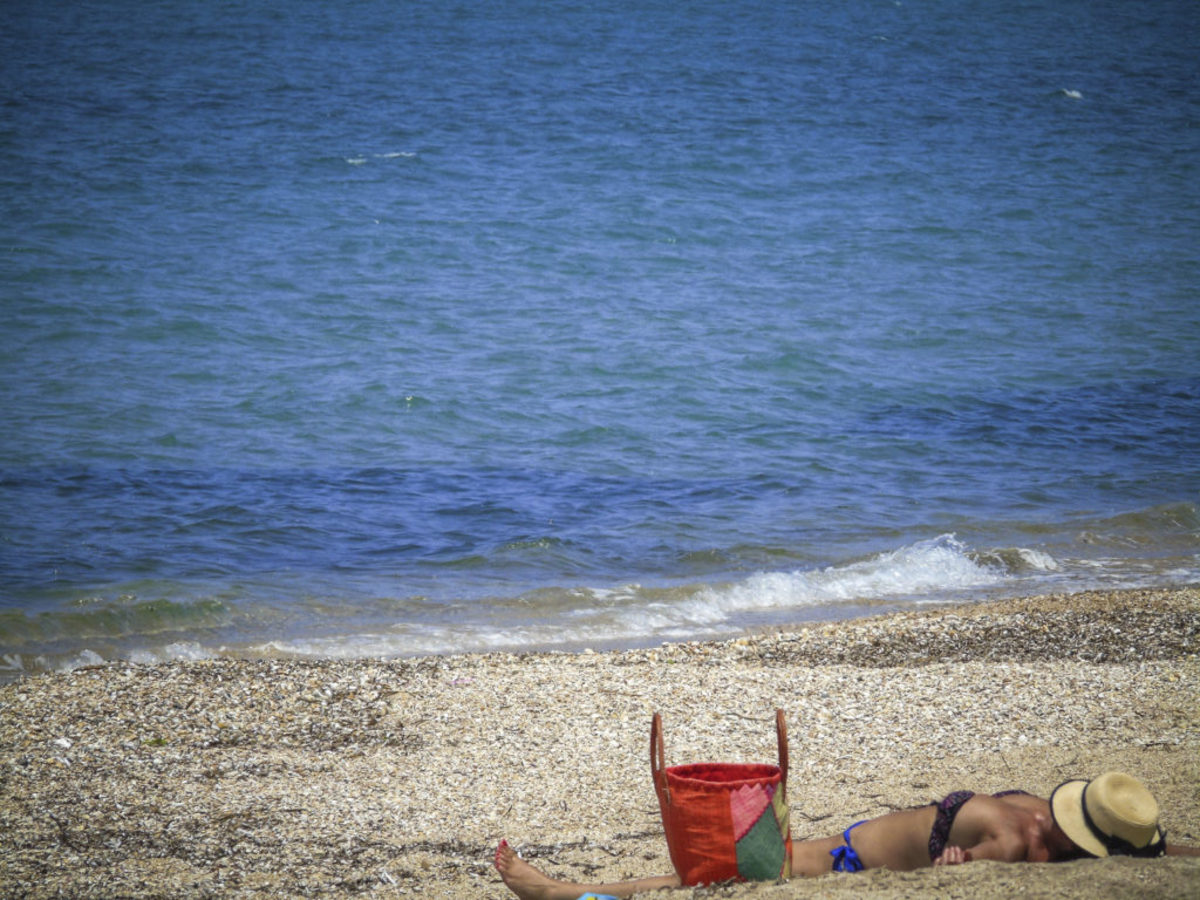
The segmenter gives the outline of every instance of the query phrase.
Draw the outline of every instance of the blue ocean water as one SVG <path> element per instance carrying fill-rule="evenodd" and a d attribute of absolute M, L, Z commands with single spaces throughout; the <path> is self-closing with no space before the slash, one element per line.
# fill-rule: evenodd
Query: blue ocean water
<path fill-rule="evenodd" d="M 11 673 L 119 657 L 143 660 L 223 654 L 388 655 L 531 647 L 630 646 L 912 605 L 1056 590 L 1200 582 L 1200 6 L 1179 2 L 689 2 L 404 2 L 47 0 L 0 9 L 0 658 Z"/>

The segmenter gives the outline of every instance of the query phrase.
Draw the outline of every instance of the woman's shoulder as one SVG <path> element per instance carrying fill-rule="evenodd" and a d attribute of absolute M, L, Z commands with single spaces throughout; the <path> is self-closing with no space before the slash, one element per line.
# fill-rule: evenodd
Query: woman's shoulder
<path fill-rule="evenodd" d="M 978 840 L 988 835 L 995 835 L 1000 832 L 1021 828 L 1032 816 L 1049 814 L 1049 805 L 1046 800 L 1027 793 L 1015 793 L 998 796 L 977 793 L 963 806 L 954 823 L 970 834 L 961 836 Z"/>
<path fill-rule="evenodd" d="M 1042 798 L 1024 791 L 1007 791 L 992 795 L 988 799 L 1002 804 L 1021 809 L 1028 809 L 1040 812 L 1049 810 L 1049 802 Z"/>

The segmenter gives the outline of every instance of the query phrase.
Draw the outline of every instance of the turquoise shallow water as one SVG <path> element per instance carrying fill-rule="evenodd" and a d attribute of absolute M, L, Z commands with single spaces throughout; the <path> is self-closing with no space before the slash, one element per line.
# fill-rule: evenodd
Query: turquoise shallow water
<path fill-rule="evenodd" d="M 398 654 L 505 647 L 639 644 L 936 600 L 1054 589 L 1200 581 L 1200 364 L 1198 15 L 1193 4 L 1023 3 L 693 4 L 659 11 L 632 4 L 214 4 L 22 4 L 1 13 L 0 217 L 0 413 L 0 653 L 14 672 L 117 656 L 145 659 L 218 653 Z"/>

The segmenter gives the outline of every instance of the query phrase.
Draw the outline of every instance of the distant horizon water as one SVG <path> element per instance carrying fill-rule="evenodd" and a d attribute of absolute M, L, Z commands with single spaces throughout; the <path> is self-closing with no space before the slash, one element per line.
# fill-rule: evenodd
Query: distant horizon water
<path fill-rule="evenodd" d="M 1062 591 L 1200 584 L 1200 36 L 1200 8 L 1173 2 L 921 3 L 859 0 L 840 5 L 699 2 L 663 10 L 629 2 L 406 5 L 102 1 L 95 4 L 20 4 L 0 11 L 0 287 L 0 677 L 118 659 L 145 661 L 236 655 L 322 658 L 641 646 L 917 606 Z"/>

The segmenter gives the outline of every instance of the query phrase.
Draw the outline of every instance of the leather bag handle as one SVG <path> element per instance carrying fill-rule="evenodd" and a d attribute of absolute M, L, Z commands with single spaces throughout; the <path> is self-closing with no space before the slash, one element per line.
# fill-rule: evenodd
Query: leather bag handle
<path fill-rule="evenodd" d="M 786 798 L 789 762 L 789 751 L 785 716 L 782 709 L 776 708 L 776 715 L 777 742 L 779 765 L 781 773 L 781 789 L 786 792 L 782 795 Z"/>
<path fill-rule="evenodd" d="M 670 796 L 665 771 L 665 754 L 661 715 L 657 712 L 653 713 L 650 741 L 650 758 L 653 783 L 662 803 L 670 803 Z"/>
<path fill-rule="evenodd" d="M 655 712 L 652 718 L 650 741 L 650 760 L 653 783 L 662 802 L 670 804 L 670 797 L 668 782 L 665 773 L 665 752 L 661 713 Z M 781 774 L 781 788 L 786 794 L 789 766 L 789 749 L 785 716 L 782 708 L 777 708 L 775 717 L 776 723 L 778 763 Z"/>

